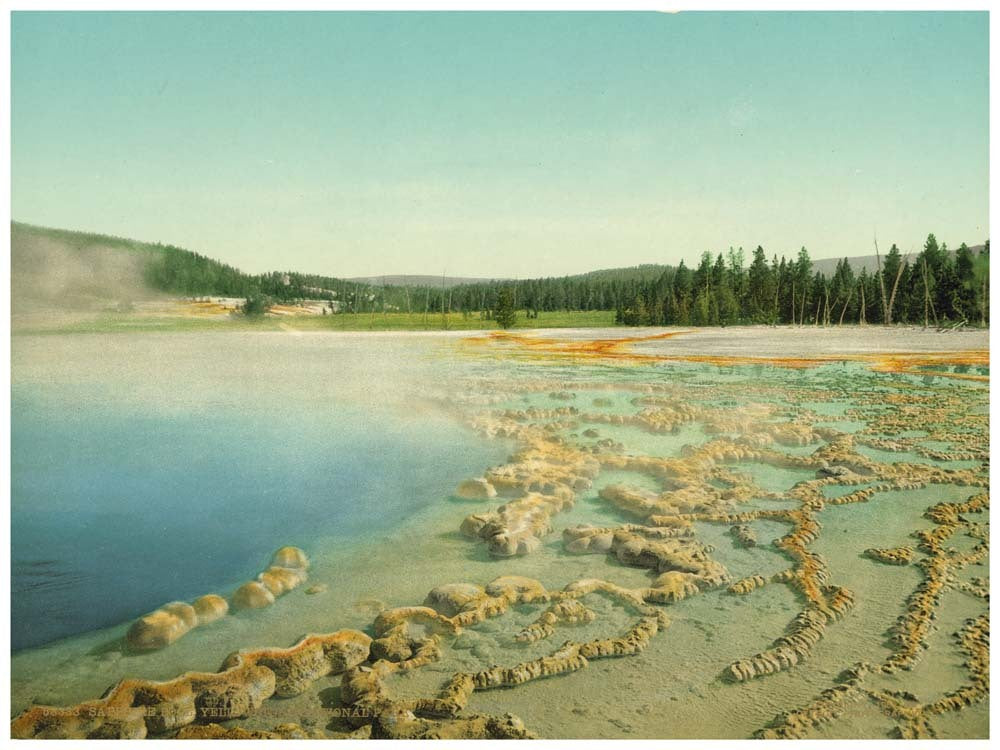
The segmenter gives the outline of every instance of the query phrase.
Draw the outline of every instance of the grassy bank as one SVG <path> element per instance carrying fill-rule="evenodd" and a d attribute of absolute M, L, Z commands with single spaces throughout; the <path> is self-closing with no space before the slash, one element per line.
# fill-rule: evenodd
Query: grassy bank
<path fill-rule="evenodd" d="M 448 314 L 390 313 L 358 314 L 346 313 L 326 316 L 266 317 L 260 319 L 207 317 L 159 317 L 122 314 L 105 314 L 84 320 L 26 324 L 13 328 L 14 334 L 55 333 L 177 332 L 241 330 L 276 331 L 406 331 L 433 330 L 484 330 L 499 329 L 495 321 L 482 319 L 476 314 L 465 316 L 459 313 Z M 589 327 L 606 327 L 614 325 L 614 311 L 586 311 L 582 312 L 540 312 L 537 318 L 527 318 L 523 312 L 518 314 L 514 329 Z"/>

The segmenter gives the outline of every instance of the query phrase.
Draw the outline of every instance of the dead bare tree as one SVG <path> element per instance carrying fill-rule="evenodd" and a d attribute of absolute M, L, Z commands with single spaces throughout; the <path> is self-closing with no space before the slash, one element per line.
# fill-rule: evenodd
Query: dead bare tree
<path fill-rule="evenodd" d="M 934 306 L 929 294 L 928 270 L 927 269 L 926 259 L 924 259 L 922 264 L 923 270 L 924 294 L 924 328 L 928 328 L 928 309 L 933 314 L 935 325 L 938 326 L 938 320 Z"/>
<path fill-rule="evenodd" d="M 887 301 L 884 281 L 877 240 L 877 236 L 873 235 L 874 242 L 877 264 L 877 270 L 880 286 L 883 316 L 883 322 L 888 323 Z"/>
<path fill-rule="evenodd" d="M 900 262 L 889 299 L 886 317 L 886 324 L 890 326 L 892 317 L 895 297 L 897 292 L 899 281 L 904 267 L 908 261 L 909 252 Z"/>
<path fill-rule="evenodd" d="M 854 290 L 853 285 L 849 291 L 848 296 L 841 313 L 838 323 L 838 325 L 842 326 L 845 315 L 849 305 L 852 299 Z"/>
<path fill-rule="evenodd" d="M 987 290 L 987 277 L 984 273 L 982 284 L 981 303 L 981 325 L 985 328 L 987 319 L 987 305 L 988 301 Z"/>

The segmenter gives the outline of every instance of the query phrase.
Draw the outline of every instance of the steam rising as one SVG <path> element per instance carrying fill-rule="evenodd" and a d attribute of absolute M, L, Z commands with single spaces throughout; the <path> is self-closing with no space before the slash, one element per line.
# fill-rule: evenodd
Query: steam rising
<path fill-rule="evenodd" d="M 90 314 L 106 310 L 126 308 L 133 302 L 157 298 L 158 294 L 146 286 L 143 277 L 144 256 L 138 253 L 97 243 L 78 246 L 56 236 L 49 236 L 26 227 L 11 225 L 11 293 L 12 317 L 15 323 L 52 317 L 63 318 L 73 314 Z"/>

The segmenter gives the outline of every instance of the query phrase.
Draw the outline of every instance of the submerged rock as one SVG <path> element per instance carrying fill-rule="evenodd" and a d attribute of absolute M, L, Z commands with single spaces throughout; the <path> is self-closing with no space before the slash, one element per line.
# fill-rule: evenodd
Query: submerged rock
<path fill-rule="evenodd" d="M 155 650 L 166 647 L 182 637 L 195 627 L 217 621 L 228 614 L 230 606 L 222 596 L 207 593 L 190 604 L 175 601 L 135 621 L 125 636 L 125 645 L 129 650 L 139 652 Z M 306 569 L 309 564 L 304 552 L 300 548 L 288 546 L 277 550 L 272 557 L 272 565 L 258 576 L 258 580 L 244 584 L 232 595 L 232 606 L 234 610 L 261 608 L 272 605 L 275 599 L 300 585 L 307 579 Z"/>
<path fill-rule="evenodd" d="M 455 496 L 464 499 L 476 500 L 487 499 L 491 499 L 497 497 L 497 492 L 493 485 L 486 479 L 481 477 L 464 481 L 459 485 L 455 492 Z"/>
<path fill-rule="evenodd" d="M 128 649 L 139 651 L 156 650 L 167 646 L 183 636 L 198 624 L 198 615 L 192 606 L 182 602 L 176 602 L 165 605 L 160 609 L 137 620 L 128 631 L 125 638 Z"/>
<path fill-rule="evenodd" d="M 424 605 L 433 608 L 438 612 L 448 617 L 452 617 L 456 615 L 468 606 L 477 602 L 487 595 L 485 591 L 481 586 L 467 583 L 457 583 L 444 585 L 432 589 L 425 598 Z"/>
<path fill-rule="evenodd" d="M 199 624 L 206 624 L 217 620 L 225 616 L 229 610 L 229 606 L 227 602 L 223 597 L 213 594 L 208 594 L 196 599 L 193 603 L 193 607 L 197 615 Z"/>
<path fill-rule="evenodd" d="M 369 615 L 373 617 L 388 608 L 386 603 L 381 600 L 373 598 L 367 598 L 356 601 L 353 606 L 356 611 Z"/>
<path fill-rule="evenodd" d="M 457 636 L 451 645 L 455 650 L 469 650 L 476 646 L 479 642 L 483 640 L 482 636 L 472 631 L 465 631 Z"/>
<path fill-rule="evenodd" d="M 306 570 L 309 566 L 309 561 L 304 551 L 297 547 L 291 546 L 286 546 L 277 550 L 272 557 L 271 566 Z"/>
<path fill-rule="evenodd" d="M 232 601 L 233 609 L 238 610 L 263 608 L 274 604 L 275 599 L 273 593 L 261 583 L 256 581 L 243 584 L 233 595 Z"/>
<path fill-rule="evenodd" d="M 478 659 L 482 661 L 489 662 L 496 658 L 496 652 L 488 643 L 481 642 L 474 645 L 471 649 L 471 654 Z"/>
<path fill-rule="evenodd" d="M 272 566 L 258 576 L 258 581 L 268 589 L 274 597 L 278 597 L 292 590 L 306 581 L 307 575 L 303 568 L 295 568 Z"/>

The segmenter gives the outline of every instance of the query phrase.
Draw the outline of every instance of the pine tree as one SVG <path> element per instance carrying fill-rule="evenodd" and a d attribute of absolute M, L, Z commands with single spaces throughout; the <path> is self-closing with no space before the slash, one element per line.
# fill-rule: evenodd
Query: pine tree
<path fill-rule="evenodd" d="M 979 296 L 979 291 L 975 274 L 975 264 L 973 254 L 966 244 L 962 243 L 956 252 L 955 263 L 955 270 L 959 289 L 958 292 L 961 310 L 961 316 L 970 321 L 980 317 L 977 313 L 977 300 Z"/>
<path fill-rule="evenodd" d="M 768 264 L 762 247 L 758 246 L 754 252 L 753 259 L 748 271 L 748 309 L 749 317 L 756 322 L 764 322 L 765 312 L 769 307 L 773 293 L 771 270 Z"/>
<path fill-rule="evenodd" d="M 514 295 L 513 288 L 508 285 L 504 285 L 499 291 L 497 295 L 497 301 L 495 313 L 495 318 L 498 325 L 503 329 L 507 329 L 513 326 L 516 321 L 516 312 L 514 304 Z"/>

